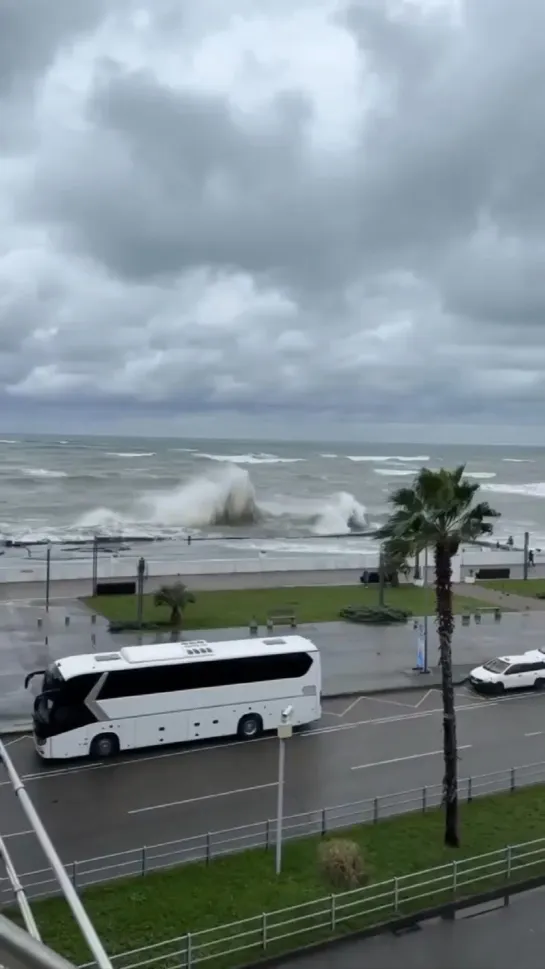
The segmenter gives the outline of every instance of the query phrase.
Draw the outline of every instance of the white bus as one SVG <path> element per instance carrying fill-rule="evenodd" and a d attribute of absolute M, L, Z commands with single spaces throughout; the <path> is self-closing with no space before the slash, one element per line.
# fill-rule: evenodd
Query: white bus
<path fill-rule="evenodd" d="M 108 757 L 123 751 L 233 735 L 250 740 L 280 725 L 282 709 L 292 705 L 292 726 L 306 725 L 321 717 L 321 663 L 318 649 L 309 639 L 293 636 L 211 643 L 205 640 L 124 647 L 117 652 L 97 653 L 60 658 L 46 670 L 38 670 L 26 677 L 25 688 L 34 676 L 43 676 L 41 690 L 34 703 L 33 724 L 36 749 L 42 758 Z"/>

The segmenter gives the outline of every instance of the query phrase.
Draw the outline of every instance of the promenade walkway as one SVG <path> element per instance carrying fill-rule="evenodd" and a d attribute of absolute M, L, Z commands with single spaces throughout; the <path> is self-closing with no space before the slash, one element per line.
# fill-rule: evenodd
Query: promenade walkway
<path fill-rule="evenodd" d="M 508 908 L 501 908 L 480 916 L 459 918 L 451 922 L 442 921 L 396 935 L 389 933 L 372 938 L 336 946 L 305 956 L 274 962 L 274 969 L 370 969 L 480 969 L 512 969 L 515 965 L 523 969 L 542 969 L 544 962 L 545 940 L 545 922 L 543 918 L 544 895 L 542 890 L 513 898 Z"/>
<path fill-rule="evenodd" d="M 491 607 L 495 606 L 512 611 L 522 612 L 527 611 L 545 611 L 545 600 L 508 593 L 504 593 L 498 590 L 477 583 L 473 585 L 462 583 L 454 585 L 454 593 L 467 598 L 474 598 L 480 601 L 489 603 Z"/>

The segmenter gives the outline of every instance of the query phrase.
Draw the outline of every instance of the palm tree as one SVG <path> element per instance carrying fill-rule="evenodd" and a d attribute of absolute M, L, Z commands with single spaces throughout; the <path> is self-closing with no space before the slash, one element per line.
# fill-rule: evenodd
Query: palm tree
<path fill-rule="evenodd" d="M 491 520 L 500 515 L 485 502 L 473 503 L 480 486 L 464 479 L 465 465 L 452 470 L 442 469 L 435 472 L 422 467 L 411 488 L 401 488 L 393 493 L 389 500 L 393 510 L 388 522 L 379 530 L 377 537 L 391 543 L 406 556 L 415 556 L 427 548 L 433 549 L 435 569 L 436 620 L 439 639 L 442 688 L 444 769 L 443 794 L 445 809 L 445 844 L 455 847 L 459 846 L 456 725 L 452 671 L 452 637 L 454 626 L 452 599 L 452 559 L 462 544 L 472 542 L 493 531 Z"/>
<path fill-rule="evenodd" d="M 182 622 L 182 615 L 187 605 L 196 601 L 193 593 L 189 590 L 185 584 L 180 582 L 163 586 L 155 593 L 154 599 L 155 605 L 159 607 L 165 606 L 171 610 L 170 622 L 172 626 L 179 628 Z"/>

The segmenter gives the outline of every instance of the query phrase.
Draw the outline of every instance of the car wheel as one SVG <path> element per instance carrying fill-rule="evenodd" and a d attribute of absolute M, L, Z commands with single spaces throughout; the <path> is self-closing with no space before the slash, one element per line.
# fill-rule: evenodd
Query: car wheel
<path fill-rule="evenodd" d="M 94 738 L 90 746 L 90 757 L 104 759 L 114 756 L 118 753 L 120 748 L 118 737 L 114 734 L 99 734 Z"/>
<path fill-rule="evenodd" d="M 541 690 L 545 688 L 545 679 L 541 678 L 537 678 L 534 685 L 537 690 Z"/>
<path fill-rule="evenodd" d="M 261 717 L 256 714 L 251 714 L 241 718 L 239 722 L 237 732 L 240 737 L 244 739 L 254 739 L 260 735 L 263 729 L 263 725 Z"/>
<path fill-rule="evenodd" d="M 495 692 L 498 694 L 503 694 L 505 691 L 505 685 L 501 682 L 496 684 Z"/>

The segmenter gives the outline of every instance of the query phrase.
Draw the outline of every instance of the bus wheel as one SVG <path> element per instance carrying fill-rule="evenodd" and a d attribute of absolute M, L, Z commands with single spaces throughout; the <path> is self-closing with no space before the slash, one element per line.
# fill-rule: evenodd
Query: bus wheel
<path fill-rule="evenodd" d="M 255 714 L 251 714 L 241 718 L 239 722 L 237 732 L 239 736 L 245 739 L 253 739 L 260 735 L 263 729 L 263 725 L 261 717 Z"/>
<path fill-rule="evenodd" d="M 96 758 L 107 758 L 113 756 L 119 752 L 119 740 L 115 734 L 101 734 L 94 738 L 90 746 L 90 756 Z"/>

